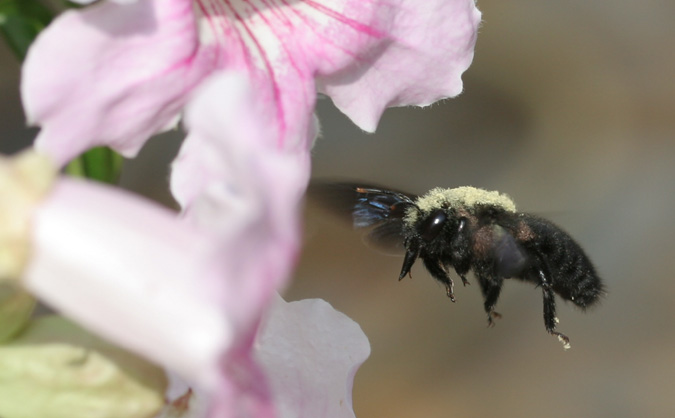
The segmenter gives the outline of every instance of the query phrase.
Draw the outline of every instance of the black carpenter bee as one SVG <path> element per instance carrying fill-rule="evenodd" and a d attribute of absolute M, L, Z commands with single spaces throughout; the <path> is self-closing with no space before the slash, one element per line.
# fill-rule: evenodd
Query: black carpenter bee
<path fill-rule="evenodd" d="M 556 330 L 555 294 L 584 309 L 596 303 L 604 292 L 602 283 L 591 262 L 582 249 L 571 237 L 552 222 L 530 214 L 518 212 L 512 200 L 504 194 L 472 187 L 436 188 L 421 196 L 370 186 L 347 183 L 320 183 L 311 185 L 310 194 L 330 210 L 351 218 L 355 228 L 372 228 L 367 238 L 378 246 L 386 248 L 400 248 L 405 254 L 399 280 L 410 274 L 411 267 L 419 257 L 433 277 L 445 286 L 448 297 L 454 302 L 454 285 L 449 273 L 451 266 L 464 284 L 468 284 L 467 274 L 471 269 L 478 280 L 484 299 L 484 308 L 487 313 L 489 326 L 494 325 L 494 319 L 502 316 L 494 310 L 505 278 L 514 278 L 534 283 L 543 290 L 544 322 L 546 330 L 560 340 L 566 349 L 570 347 L 569 338 Z"/>

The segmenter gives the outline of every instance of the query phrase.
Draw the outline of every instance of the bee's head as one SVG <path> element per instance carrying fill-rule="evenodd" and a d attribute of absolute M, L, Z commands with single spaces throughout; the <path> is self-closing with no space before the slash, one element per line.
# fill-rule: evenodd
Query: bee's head
<path fill-rule="evenodd" d="M 455 210 L 451 208 L 440 207 L 432 210 L 424 216 L 420 218 L 417 228 L 417 232 L 422 241 L 427 245 L 431 244 L 435 241 L 447 241 L 452 240 L 465 230 L 466 226 L 466 218 L 458 216 Z"/>

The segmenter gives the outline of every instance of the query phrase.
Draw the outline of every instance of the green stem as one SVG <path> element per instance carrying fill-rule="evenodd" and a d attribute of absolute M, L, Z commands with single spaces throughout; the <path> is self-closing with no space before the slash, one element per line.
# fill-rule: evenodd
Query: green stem
<path fill-rule="evenodd" d="M 119 178 L 123 162 L 123 157 L 117 153 L 106 147 L 96 147 L 86 152 L 69 163 L 65 170 L 70 175 L 78 177 L 82 177 L 110 184 L 116 184 Z"/>

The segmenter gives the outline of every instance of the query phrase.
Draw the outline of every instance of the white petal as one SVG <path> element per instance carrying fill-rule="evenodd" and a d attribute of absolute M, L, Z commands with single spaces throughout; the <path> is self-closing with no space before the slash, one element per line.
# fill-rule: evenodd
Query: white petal
<path fill-rule="evenodd" d="M 278 297 L 256 340 L 256 356 L 266 372 L 271 385 L 274 399 L 281 417 L 290 418 L 300 417 L 345 418 L 354 418 L 351 395 L 353 380 L 358 367 L 366 360 L 370 353 L 368 340 L 358 325 L 346 316 L 335 310 L 326 302 L 319 299 L 304 300 L 287 303 Z"/>

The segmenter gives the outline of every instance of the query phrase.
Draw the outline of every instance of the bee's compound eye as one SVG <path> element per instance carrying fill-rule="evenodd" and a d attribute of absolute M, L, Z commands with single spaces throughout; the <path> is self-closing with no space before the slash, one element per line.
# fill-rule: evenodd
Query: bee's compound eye
<path fill-rule="evenodd" d="M 422 239 L 428 242 L 436 238 L 442 229 L 447 219 L 447 215 L 443 209 L 437 209 L 430 214 L 423 222 L 420 228 L 420 235 Z"/>

